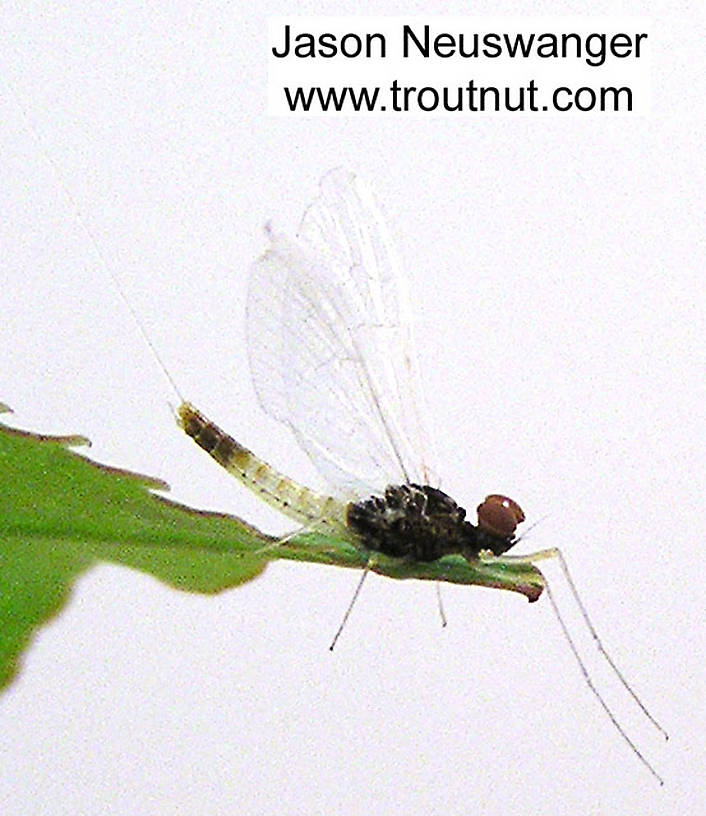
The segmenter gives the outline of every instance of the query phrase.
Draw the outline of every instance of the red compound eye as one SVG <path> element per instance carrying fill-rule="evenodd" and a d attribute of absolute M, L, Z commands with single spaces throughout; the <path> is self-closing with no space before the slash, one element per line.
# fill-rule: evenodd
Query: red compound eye
<path fill-rule="evenodd" d="M 480 528 L 492 534 L 502 538 L 511 538 L 516 530 L 517 525 L 524 521 L 525 517 L 523 512 L 517 503 L 505 496 L 497 494 L 493 494 L 486 497 L 484 501 L 477 507 L 478 523 Z"/>

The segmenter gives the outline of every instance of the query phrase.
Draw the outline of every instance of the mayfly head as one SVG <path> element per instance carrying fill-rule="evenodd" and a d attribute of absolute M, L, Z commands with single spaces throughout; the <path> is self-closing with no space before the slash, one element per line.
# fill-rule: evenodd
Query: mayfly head
<path fill-rule="evenodd" d="M 497 555 L 508 550 L 515 542 L 515 533 L 517 526 L 525 520 L 524 512 L 515 501 L 505 496 L 497 494 L 492 494 L 487 496 L 477 509 L 479 530 L 495 541 L 489 544 L 489 548 Z"/>

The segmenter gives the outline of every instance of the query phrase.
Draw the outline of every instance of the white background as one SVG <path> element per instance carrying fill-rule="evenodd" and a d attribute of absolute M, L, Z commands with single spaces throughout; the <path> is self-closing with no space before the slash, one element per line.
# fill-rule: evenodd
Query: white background
<path fill-rule="evenodd" d="M 505 491 L 520 501 L 531 522 L 548 514 L 524 547 L 562 545 L 606 644 L 673 738 L 665 746 L 594 659 L 590 664 L 632 735 L 667 779 L 661 790 L 621 742 L 581 679 L 546 602 L 478 588 L 443 588 L 450 626 L 441 632 L 432 585 L 371 577 L 334 655 L 326 649 L 357 581 L 356 572 L 279 563 L 244 587 L 212 598 L 178 593 L 137 572 L 104 565 L 82 577 L 64 613 L 38 633 L 19 679 L 0 700 L 0 811 L 4 814 L 360 814 L 695 814 L 703 811 L 704 737 L 704 458 L 703 129 L 703 20 L 677 4 L 597 3 L 595 13 L 650 14 L 654 23 L 652 115 L 642 118 L 275 119 L 266 115 L 266 16 L 293 12 L 344 14 L 351 6 L 224 3 L 107 4 L 74 2 L 68 9 L 46 4 L 2 4 L 0 66 L 184 394 L 260 455 L 305 482 L 316 478 L 290 436 L 260 412 L 247 374 L 243 317 L 247 265 L 263 249 L 265 220 L 293 232 L 324 171 L 341 164 L 370 178 L 391 219 L 415 289 L 418 335 L 443 487 L 472 510 L 486 492 Z M 0 398 L 14 407 L 16 425 L 52 433 L 84 433 L 93 440 L 92 457 L 168 479 L 176 499 L 234 512 L 273 531 L 285 527 L 177 431 L 170 417 L 170 393 L 5 84 L 1 86 L 1 172 Z M 362 13 L 441 13 L 412 4 L 382 3 Z M 519 13 L 510 2 L 475 5 L 472 13 Z M 543 16 L 573 11 L 557 1 L 535 7 Z M 466 4 L 451 3 L 449 13 L 467 13 Z"/>

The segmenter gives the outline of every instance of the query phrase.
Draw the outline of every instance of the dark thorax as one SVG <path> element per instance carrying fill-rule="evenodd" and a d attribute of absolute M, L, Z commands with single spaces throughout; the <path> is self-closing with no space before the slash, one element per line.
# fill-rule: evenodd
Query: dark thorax
<path fill-rule="evenodd" d="M 348 506 L 347 521 L 349 528 L 359 536 L 367 549 L 395 557 L 405 557 L 420 561 L 432 561 L 449 554 L 460 554 L 469 559 L 475 558 L 481 550 L 489 550 L 498 555 L 510 548 L 514 542 L 514 536 L 499 536 L 472 524 L 466 520 L 466 511 L 444 492 L 427 485 L 405 484 L 397 486 L 388 486 L 383 497 L 375 496 Z"/>

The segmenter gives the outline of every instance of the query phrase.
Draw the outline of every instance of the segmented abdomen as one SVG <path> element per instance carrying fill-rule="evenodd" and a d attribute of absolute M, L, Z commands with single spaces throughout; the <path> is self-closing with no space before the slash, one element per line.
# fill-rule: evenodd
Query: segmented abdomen
<path fill-rule="evenodd" d="M 346 531 L 346 505 L 331 497 L 319 494 L 297 483 L 275 470 L 209 420 L 188 402 L 183 402 L 178 409 L 178 425 L 219 464 L 265 501 L 290 518 L 305 526 L 339 532 Z"/>

